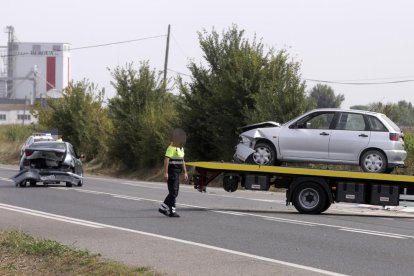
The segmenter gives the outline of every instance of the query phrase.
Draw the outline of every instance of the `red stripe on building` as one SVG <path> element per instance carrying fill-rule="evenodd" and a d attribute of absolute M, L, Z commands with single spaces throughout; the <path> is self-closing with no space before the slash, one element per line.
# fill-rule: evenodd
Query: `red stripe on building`
<path fill-rule="evenodd" d="M 47 61 L 46 78 L 46 91 L 48 91 L 55 88 L 56 84 L 56 57 L 52 56 L 51 57 L 47 57 Z"/>

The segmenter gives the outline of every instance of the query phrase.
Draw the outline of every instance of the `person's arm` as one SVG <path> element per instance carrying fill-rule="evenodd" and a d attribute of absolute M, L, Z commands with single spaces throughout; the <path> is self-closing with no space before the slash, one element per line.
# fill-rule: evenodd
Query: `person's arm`
<path fill-rule="evenodd" d="M 167 180 L 168 180 L 168 171 L 169 159 L 170 159 L 169 157 L 165 157 L 164 162 L 164 179 Z"/>
<path fill-rule="evenodd" d="M 183 164 L 184 176 L 186 182 L 188 179 L 188 175 L 186 165 L 184 159 L 183 162 Z"/>

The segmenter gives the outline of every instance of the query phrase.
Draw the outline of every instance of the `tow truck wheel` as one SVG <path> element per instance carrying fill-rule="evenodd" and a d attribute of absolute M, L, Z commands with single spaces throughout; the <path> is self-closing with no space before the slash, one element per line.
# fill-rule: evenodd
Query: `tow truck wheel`
<path fill-rule="evenodd" d="M 311 182 L 307 182 L 300 185 L 295 189 L 292 203 L 297 210 L 301 213 L 306 214 L 318 214 L 324 211 L 329 207 L 327 203 L 328 199 L 326 194 L 322 187 L 315 183 Z"/>
<path fill-rule="evenodd" d="M 328 199 L 324 207 L 320 212 L 322 213 L 326 211 L 328 208 L 329 210 L 330 205 L 331 207 L 331 202 L 329 202 Z"/>

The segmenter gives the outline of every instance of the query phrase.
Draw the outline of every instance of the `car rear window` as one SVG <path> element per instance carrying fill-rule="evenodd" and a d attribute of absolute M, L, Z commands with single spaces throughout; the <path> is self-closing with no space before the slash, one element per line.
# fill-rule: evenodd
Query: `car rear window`
<path fill-rule="evenodd" d="M 51 138 L 37 138 L 33 140 L 35 141 L 33 142 L 51 141 L 53 141 L 53 139 Z"/>
<path fill-rule="evenodd" d="M 388 130 L 381 121 L 377 118 L 373 116 L 368 116 L 368 120 L 370 125 L 370 129 L 371 131 L 388 132 Z"/>
<path fill-rule="evenodd" d="M 55 142 L 51 143 L 43 142 L 38 142 L 40 143 L 35 143 L 30 146 L 30 148 L 42 148 L 57 149 L 61 149 L 65 150 L 66 148 L 64 143 Z"/>
<path fill-rule="evenodd" d="M 401 132 L 400 128 L 390 119 L 385 115 L 383 114 L 380 116 L 392 127 L 394 131 L 399 132 Z"/>

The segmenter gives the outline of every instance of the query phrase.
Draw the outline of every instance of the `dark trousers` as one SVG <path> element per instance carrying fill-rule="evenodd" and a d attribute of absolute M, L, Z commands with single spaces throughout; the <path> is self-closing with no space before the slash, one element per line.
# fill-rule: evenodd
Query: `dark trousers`
<path fill-rule="evenodd" d="M 164 201 L 165 204 L 170 208 L 175 207 L 176 201 L 179 191 L 179 187 L 180 175 L 182 170 L 180 169 L 169 169 L 168 172 L 168 182 L 167 180 L 169 194 L 167 196 Z"/>

